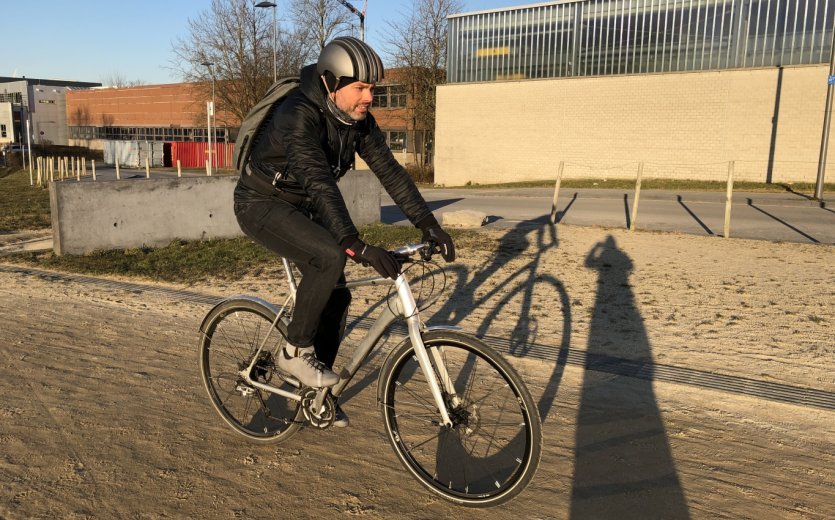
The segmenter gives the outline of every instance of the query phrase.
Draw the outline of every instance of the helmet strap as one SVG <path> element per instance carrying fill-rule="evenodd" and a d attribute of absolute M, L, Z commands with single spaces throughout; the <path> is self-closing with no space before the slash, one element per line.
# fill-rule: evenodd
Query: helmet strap
<path fill-rule="evenodd" d="M 335 91 L 331 91 L 329 87 L 327 78 L 323 75 L 321 76 L 326 92 L 326 106 L 333 117 L 339 122 L 348 126 L 353 126 L 357 123 L 349 115 L 338 107 L 335 102 Z"/>
<path fill-rule="evenodd" d="M 321 76 L 323 82 L 326 88 L 326 89 L 329 94 L 333 92 L 337 89 L 338 85 L 338 79 L 329 71 L 325 71 Z"/>

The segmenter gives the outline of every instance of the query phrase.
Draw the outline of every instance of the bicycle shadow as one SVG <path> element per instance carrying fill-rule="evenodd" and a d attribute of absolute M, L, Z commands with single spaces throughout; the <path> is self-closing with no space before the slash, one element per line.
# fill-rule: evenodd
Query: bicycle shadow
<path fill-rule="evenodd" d="M 635 378 L 606 371 L 603 365 L 615 358 L 627 357 L 637 361 L 652 361 L 652 349 L 629 282 L 633 262 L 611 235 L 591 249 L 586 259 L 586 266 L 599 271 L 596 299 L 590 324 L 586 361 L 576 427 L 575 464 L 570 519 L 618 518 L 646 518 L 687 519 L 689 513 L 670 448 L 666 431 L 650 378 Z M 622 346 L 628 340 L 629 352 L 625 357 Z"/>
<path fill-rule="evenodd" d="M 570 300 L 562 282 L 550 274 L 542 272 L 543 257 L 558 247 L 557 228 L 547 223 L 522 222 L 507 232 L 500 239 L 497 253 L 488 262 L 474 269 L 472 279 L 464 266 L 454 269 L 451 296 L 429 321 L 458 325 L 465 319 L 471 309 L 489 308 L 475 331 L 476 337 L 484 337 L 494 322 L 499 321 L 505 310 L 516 319 L 509 337 L 507 351 L 511 356 L 524 357 L 529 354 L 531 344 L 536 342 L 541 328 L 540 320 L 545 306 L 549 306 L 547 316 L 562 316 L 559 342 L 546 357 L 555 361 L 554 370 L 547 380 L 546 388 L 538 403 L 538 410 L 544 424 L 552 406 L 561 381 L 569 350 L 572 320 Z M 523 258 L 523 263 L 508 272 L 507 265 Z M 523 254 L 529 251 L 535 251 L 528 258 Z M 553 301 L 559 303 L 557 308 L 551 307 Z M 496 284 L 497 276 L 504 277 Z"/>
<path fill-rule="evenodd" d="M 561 281 L 552 275 L 540 272 L 544 256 L 558 247 L 556 228 L 546 222 L 522 222 L 500 237 L 496 255 L 481 265 L 471 268 L 456 263 L 445 269 L 448 279 L 447 292 L 449 296 L 426 322 L 430 324 L 460 325 L 467 317 L 471 309 L 489 309 L 474 331 L 477 337 L 485 337 L 493 322 L 500 319 L 504 310 L 516 318 L 505 350 L 501 353 L 524 358 L 529 353 L 530 345 L 536 341 L 540 328 L 540 317 L 545 305 L 549 305 L 548 316 L 562 316 L 559 342 L 547 356 L 555 362 L 554 369 L 538 402 L 538 412 L 544 423 L 553 405 L 563 374 L 569 351 L 572 317 L 569 297 Z M 340 397 L 341 402 L 346 402 L 376 379 L 379 369 L 374 369 L 361 380 L 352 383 Z M 383 302 L 379 302 L 366 310 L 349 324 L 349 329 L 358 322 L 374 316 Z M 535 252 L 525 262 L 508 273 L 507 266 L 531 250 Z M 559 309 L 549 308 L 554 301 L 558 302 Z"/>
<path fill-rule="evenodd" d="M 556 311 L 562 317 L 560 342 L 550 353 L 554 362 L 554 369 L 537 404 L 537 411 L 545 423 L 562 379 L 570 345 L 572 316 L 569 297 L 561 281 L 542 270 L 544 256 L 558 247 L 556 228 L 547 222 L 537 223 L 526 222 L 518 225 L 500 237 L 497 253 L 482 264 L 471 269 L 459 264 L 445 270 L 450 280 L 448 287 L 449 297 L 429 319 L 428 324 L 459 325 L 468 317 L 472 309 L 488 309 L 487 314 L 480 317 L 474 335 L 484 338 L 493 322 L 503 320 L 505 311 L 515 319 L 506 347 L 498 349 L 504 354 L 523 357 L 530 355 L 530 347 L 544 328 L 538 316 L 554 316 Z M 501 439 L 499 443 L 487 442 L 494 448 L 476 454 L 473 447 L 464 445 L 464 440 L 451 432 L 440 428 L 436 437 L 434 478 L 441 482 L 467 482 L 471 489 L 490 489 L 518 470 L 523 461 L 518 458 L 528 440 L 522 428 L 511 438 Z M 478 362 L 472 355 L 463 365 L 455 383 L 456 388 L 462 388 L 478 369 Z M 350 387 L 340 400 L 351 397 L 374 380 L 379 371 L 375 370 Z M 373 316 L 375 309 L 369 309 L 359 319 Z M 508 266 L 521 260 L 521 264 L 508 271 Z M 559 310 L 551 307 L 554 301 L 559 303 Z"/>

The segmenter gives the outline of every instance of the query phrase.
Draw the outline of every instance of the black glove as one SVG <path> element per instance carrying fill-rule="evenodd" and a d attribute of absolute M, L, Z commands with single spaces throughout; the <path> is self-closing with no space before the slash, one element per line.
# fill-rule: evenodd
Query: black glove
<path fill-rule="evenodd" d="M 418 222 L 418 227 L 423 231 L 422 242 L 431 242 L 437 245 L 445 261 L 450 262 L 455 260 L 455 247 L 451 237 L 441 227 L 434 216 L 430 215 Z"/>
<path fill-rule="evenodd" d="M 366 267 L 371 266 L 382 276 L 387 278 L 396 279 L 400 272 L 400 265 L 396 258 L 388 251 L 382 248 L 366 244 L 356 237 L 348 237 L 341 242 L 348 256 L 356 262 L 361 264 Z"/>

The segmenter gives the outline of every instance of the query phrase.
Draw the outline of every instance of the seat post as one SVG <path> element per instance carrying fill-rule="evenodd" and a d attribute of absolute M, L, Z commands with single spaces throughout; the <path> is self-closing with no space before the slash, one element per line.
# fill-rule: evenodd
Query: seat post
<path fill-rule="evenodd" d="M 292 267 L 292 265 L 288 259 L 282 257 L 282 262 L 285 269 L 288 284 L 293 302 L 295 305 L 296 298 L 297 286 L 295 276 Z"/>

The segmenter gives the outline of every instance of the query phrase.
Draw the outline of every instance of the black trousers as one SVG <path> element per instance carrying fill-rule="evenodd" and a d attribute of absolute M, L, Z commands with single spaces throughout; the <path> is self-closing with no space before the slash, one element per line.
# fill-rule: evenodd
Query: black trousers
<path fill-rule="evenodd" d="M 347 256 L 343 249 L 326 229 L 312 218 L 306 208 L 300 208 L 275 197 L 252 199 L 239 198 L 236 191 L 234 211 L 242 231 L 256 242 L 294 263 L 303 276 L 297 288 L 296 303 L 292 320 L 288 329 L 288 341 L 299 347 L 314 346 L 317 359 L 332 368 L 344 332 L 352 293 L 346 289 L 334 289 L 335 284 L 345 281 L 344 270 Z"/>

